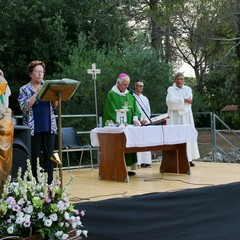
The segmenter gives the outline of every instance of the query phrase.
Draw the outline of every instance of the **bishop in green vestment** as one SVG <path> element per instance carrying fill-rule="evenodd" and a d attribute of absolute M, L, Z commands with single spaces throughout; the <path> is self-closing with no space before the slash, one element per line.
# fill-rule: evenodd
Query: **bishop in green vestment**
<path fill-rule="evenodd" d="M 116 110 L 122 109 L 127 106 L 127 124 L 135 125 L 139 125 L 140 123 L 141 118 L 141 114 L 137 106 L 136 101 L 135 99 L 127 89 L 130 83 L 130 79 L 128 75 L 124 73 L 121 73 L 118 77 L 117 81 L 116 83 L 108 93 L 104 108 L 103 121 L 104 125 L 107 120 L 112 120 L 115 124 L 116 122 Z M 137 160 L 136 153 L 132 154 L 125 154 L 125 158 L 126 164 L 127 166 L 131 166 L 137 162 Z M 135 120 L 135 119 L 137 115 L 138 121 Z"/>

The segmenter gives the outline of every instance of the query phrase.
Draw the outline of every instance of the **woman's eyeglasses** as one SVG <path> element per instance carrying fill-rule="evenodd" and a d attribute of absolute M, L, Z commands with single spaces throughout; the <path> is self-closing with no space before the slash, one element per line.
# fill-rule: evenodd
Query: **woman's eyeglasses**
<path fill-rule="evenodd" d="M 34 70 L 32 71 L 38 74 L 44 74 L 46 72 L 44 71 L 40 71 Z"/>

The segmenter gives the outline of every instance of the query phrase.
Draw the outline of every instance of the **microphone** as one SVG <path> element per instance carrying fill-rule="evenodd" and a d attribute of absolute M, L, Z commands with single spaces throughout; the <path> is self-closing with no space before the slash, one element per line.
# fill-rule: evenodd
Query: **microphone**
<path fill-rule="evenodd" d="M 127 90 L 132 94 L 134 93 L 134 94 L 138 95 L 132 88 L 128 87 L 127 86 Z"/>

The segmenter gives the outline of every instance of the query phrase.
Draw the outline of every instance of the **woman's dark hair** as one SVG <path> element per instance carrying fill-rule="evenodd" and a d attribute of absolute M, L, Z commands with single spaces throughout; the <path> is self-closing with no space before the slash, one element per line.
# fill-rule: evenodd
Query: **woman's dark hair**
<path fill-rule="evenodd" d="M 43 61 L 35 60 L 36 61 L 31 61 L 27 66 L 27 72 L 26 72 L 29 76 L 29 72 L 30 74 L 33 70 L 35 66 L 40 65 L 42 66 L 45 71 L 45 63 Z"/>

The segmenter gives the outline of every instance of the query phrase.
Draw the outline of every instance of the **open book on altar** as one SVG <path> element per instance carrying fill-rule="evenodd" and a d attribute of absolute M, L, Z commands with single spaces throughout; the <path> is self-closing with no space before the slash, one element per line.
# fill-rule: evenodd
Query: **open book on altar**
<path fill-rule="evenodd" d="M 60 93 L 61 95 L 61 99 L 62 101 L 66 101 L 70 99 L 78 87 L 80 83 L 80 81 L 69 79 L 63 78 L 65 79 L 53 80 L 45 80 L 38 94 L 38 98 L 42 100 L 43 101 L 57 101 L 59 96 Z"/>
<path fill-rule="evenodd" d="M 156 124 L 161 122 L 170 116 L 168 116 L 168 113 L 167 113 L 163 114 L 161 114 L 157 116 L 151 118 L 151 120 L 152 124 Z"/>

